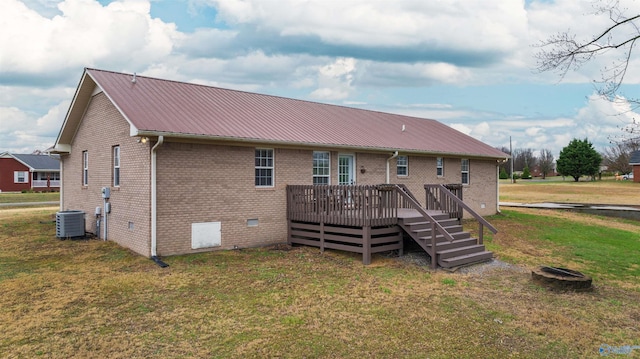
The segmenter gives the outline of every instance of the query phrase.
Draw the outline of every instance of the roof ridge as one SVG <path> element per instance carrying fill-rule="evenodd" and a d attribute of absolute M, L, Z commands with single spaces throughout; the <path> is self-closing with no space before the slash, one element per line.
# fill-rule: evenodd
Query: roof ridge
<path fill-rule="evenodd" d="M 387 112 L 380 110 L 375 110 L 345 105 L 322 102 L 309 100 L 262 93 L 243 90 L 233 89 L 222 87 L 202 84 L 170 79 L 165 79 L 157 77 L 142 75 L 135 73 L 120 72 L 109 70 L 105 70 L 87 67 L 85 70 L 89 70 L 120 75 L 136 76 L 136 78 L 143 78 L 163 82 L 168 82 L 178 84 L 208 88 L 245 94 L 262 96 L 290 101 L 295 101 L 317 105 L 335 107 L 367 112 L 398 116 L 408 118 L 438 122 L 438 121 L 434 119 L 395 113 Z"/>

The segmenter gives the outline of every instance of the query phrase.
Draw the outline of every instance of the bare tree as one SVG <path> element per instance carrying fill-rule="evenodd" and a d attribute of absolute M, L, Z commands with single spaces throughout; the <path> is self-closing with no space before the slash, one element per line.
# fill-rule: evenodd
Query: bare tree
<path fill-rule="evenodd" d="M 540 155 L 538 159 L 538 169 L 541 174 L 543 179 L 545 179 L 546 175 L 554 171 L 554 157 L 550 150 L 546 149 L 542 149 L 540 152 Z"/>
<path fill-rule="evenodd" d="M 578 69 L 584 64 L 592 60 L 599 55 L 614 49 L 621 53 L 620 59 L 611 66 L 603 69 L 602 87 L 599 92 L 610 99 L 614 98 L 622 84 L 628 68 L 630 58 L 635 48 L 636 42 L 640 37 L 640 13 L 629 16 L 625 15 L 626 9 L 621 8 L 618 0 L 603 0 L 595 8 L 595 15 L 607 14 L 611 22 L 611 26 L 601 31 L 594 36 L 583 40 L 576 39 L 576 34 L 564 32 L 553 35 L 539 44 L 540 50 L 535 54 L 538 61 L 538 70 L 542 72 L 549 71 L 558 71 L 563 78 L 568 71 Z"/>
<path fill-rule="evenodd" d="M 499 165 L 501 172 L 504 168 L 504 171 L 508 174 L 510 173 L 511 165 L 512 158 L 508 158 L 506 162 L 501 162 Z M 511 155 L 510 150 L 510 149 L 504 146 L 500 147 L 496 147 L 496 149 L 497 149 L 503 152 L 503 153 Z"/>
<path fill-rule="evenodd" d="M 530 170 L 536 166 L 536 159 L 534 155 L 533 150 L 529 148 L 519 148 L 513 150 L 512 159 L 514 162 L 514 171 L 523 171 L 525 167 L 529 167 Z"/>
<path fill-rule="evenodd" d="M 574 71 L 578 69 L 584 64 L 605 53 L 615 51 L 619 53 L 619 58 L 610 65 L 601 69 L 602 77 L 601 81 L 596 81 L 598 94 L 610 101 L 620 100 L 620 88 L 623 83 L 629 67 L 629 63 L 640 37 L 640 14 L 626 14 L 627 9 L 623 8 L 618 0 L 602 0 L 596 3 L 594 15 L 606 15 L 612 23 L 608 28 L 601 30 L 594 35 L 585 39 L 577 39 L 577 35 L 569 32 L 562 32 L 551 36 L 538 44 L 539 50 L 536 54 L 537 68 L 539 72 L 554 71 L 559 72 L 562 79 L 569 71 Z M 634 121 L 631 124 L 621 127 L 623 135 L 611 139 L 617 143 L 640 138 L 640 122 Z M 640 107 L 640 99 L 625 99 L 633 105 L 633 109 Z"/>
<path fill-rule="evenodd" d="M 603 160 L 603 164 L 607 166 L 610 171 L 622 174 L 626 174 L 632 171 L 631 165 L 629 164 L 631 152 L 640 149 L 640 142 L 636 141 L 628 141 L 621 143 L 615 143 L 610 147 L 606 149 L 602 154 Z"/>

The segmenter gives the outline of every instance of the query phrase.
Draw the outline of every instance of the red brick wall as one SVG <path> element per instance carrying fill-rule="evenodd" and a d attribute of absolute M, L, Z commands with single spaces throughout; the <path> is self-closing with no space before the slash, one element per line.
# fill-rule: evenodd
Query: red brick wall
<path fill-rule="evenodd" d="M 7 192 L 19 192 L 23 190 L 29 190 L 31 186 L 31 175 L 30 171 L 27 175 L 27 183 L 14 183 L 14 171 L 29 171 L 28 167 L 17 161 L 13 158 L 0 158 L 0 191 Z"/>

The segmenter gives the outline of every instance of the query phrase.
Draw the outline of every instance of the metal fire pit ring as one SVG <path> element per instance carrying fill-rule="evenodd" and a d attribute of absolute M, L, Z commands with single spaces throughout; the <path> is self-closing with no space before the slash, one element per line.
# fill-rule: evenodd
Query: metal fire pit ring
<path fill-rule="evenodd" d="M 592 285 L 592 278 L 576 271 L 564 268 L 545 266 L 540 266 L 533 270 L 532 271 L 532 280 L 538 284 L 551 289 L 573 291 L 586 291 L 591 289 Z"/>

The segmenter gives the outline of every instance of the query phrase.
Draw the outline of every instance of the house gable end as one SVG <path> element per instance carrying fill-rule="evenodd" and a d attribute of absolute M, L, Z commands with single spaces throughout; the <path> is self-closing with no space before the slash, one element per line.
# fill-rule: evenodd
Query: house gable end
<path fill-rule="evenodd" d="M 103 92 L 129 124 L 131 129 L 130 134 L 132 137 L 138 132 L 135 127 L 109 95 L 97 82 L 86 68 L 82 77 L 57 138 L 55 144 L 50 152 L 53 153 L 69 153 L 71 150 L 71 144 L 77 133 L 79 126 L 85 115 L 92 98 L 99 93 Z"/>

